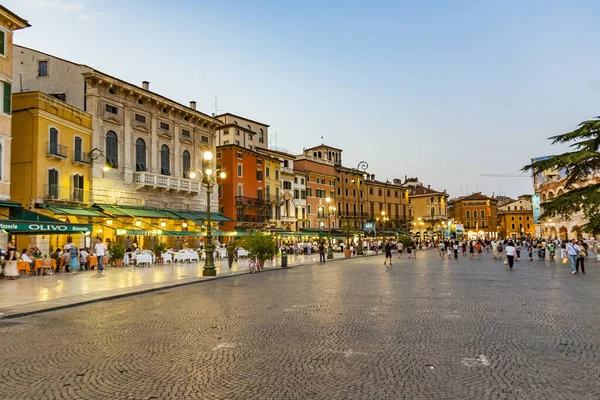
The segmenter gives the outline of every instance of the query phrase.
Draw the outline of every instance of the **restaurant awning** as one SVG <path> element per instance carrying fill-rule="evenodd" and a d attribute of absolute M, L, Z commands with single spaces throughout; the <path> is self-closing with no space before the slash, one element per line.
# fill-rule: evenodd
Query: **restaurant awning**
<path fill-rule="evenodd" d="M 64 206 L 58 206 L 47 204 L 38 204 L 37 206 L 41 208 L 46 209 L 52 212 L 57 215 L 67 215 L 87 217 L 107 217 L 99 211 L 93 209 L 87 208 L 83 208 Z"/>
<path fill-rule="evenodd" d="M 0 229 L 15 234 L 23 233 L 30 234 L 44 234 L 85 233 L 92 232 L 92 226 L 85 224 L 74 224 L 66 223 L 44 215 L 22 208 L 11 208 L 9 211 L 10 219 L 0 221 Z"/>
<path fill-rule="evenodd" d="M 185 211 L 166 209 L 155 209 L 144 207 L 138 207 L 114 205 L 97 204 L 94 206 L 113 216 L 118 217 L 148 218 L 161 219 L 177 219 L 190 220 L 202 224 L 207 219 L 207 215 L 205 212 Z M 211 213 L 211 220 L 217 222 L 234 221 L 220 214 L 216 213 Z"/>

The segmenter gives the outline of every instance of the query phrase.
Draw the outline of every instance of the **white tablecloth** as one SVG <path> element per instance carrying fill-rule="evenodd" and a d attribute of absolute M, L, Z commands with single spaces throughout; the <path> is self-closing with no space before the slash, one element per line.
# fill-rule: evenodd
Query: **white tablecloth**
<path fill-rule="evenodd" d="M 163 263 L 172 262 L 173 260 L 172 254 L 168 253 L 163 253 L 162 255 Z"/>
<path fill-rule="evenodd" d="M 244 257 L 248 257 L 249 253 L 247 250 L 243 249 L 239 249 L 237 252 L 238 259 L 239 258 Z"/>
<path fill-rule="evenodd" d="M 190 252 L 180 252 L 174 253 L 173 258 L 174 262 L 183 261 L 199 261 L 199 258 L 197 252 L 192 251 Z"/>
<path fill-rule="evenodd" d="M 141 263 L 147 264 L 151 264 L 153 261 L 153 256 L 150 254 L 140 254 L 135 256 L 136 264 L 143 264 Z"/>

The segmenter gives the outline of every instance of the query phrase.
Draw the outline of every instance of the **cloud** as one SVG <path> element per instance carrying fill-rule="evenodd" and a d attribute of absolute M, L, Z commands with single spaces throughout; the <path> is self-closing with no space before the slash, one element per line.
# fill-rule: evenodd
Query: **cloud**
<path fill-rule="evenodd" d="M 51 9 L 68 12 L 76 13 L 80 20 L 97 20 L 101 16 L 106 15 L 106 12 L 100 12 L 88 11 L 82 2 L 77 0 L 20 0 L 24 3 L 30 6 Z"/>

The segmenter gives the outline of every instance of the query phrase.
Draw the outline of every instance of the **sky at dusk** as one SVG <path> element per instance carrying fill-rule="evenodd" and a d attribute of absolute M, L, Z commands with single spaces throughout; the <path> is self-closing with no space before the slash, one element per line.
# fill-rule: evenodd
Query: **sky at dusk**
<path fill-rule="evenodd" d="M 598 1 L 410 1 L 206 1 L 102 0 L 3 0 L 2 4 L 30 22 L 33 27 L 16 32 L 15 43 L 71 60 L 139 85 L 146 79 L 151 90 L 184 104 L 196 99 L 199 110 L 212 114 L 216 95 L 219 113 L 230 112 L 270 124 L 271 144 L 296 154 L 322 142 L 343 149 L 343 163 L 351 168 L 364 159 L 378 179 L 413 176 L 439 190 L 447 189 L 452 196 L 478 191 L 513 196 L 533 192 L 531 179 L 483 177 L 483 173 L 515 175 L 530 158 L 565 151 L 551 146 L 545 138 L 574 129 L 579 122 L 600 115 L 600 55 L 598 49 L 600 6 Z"/>

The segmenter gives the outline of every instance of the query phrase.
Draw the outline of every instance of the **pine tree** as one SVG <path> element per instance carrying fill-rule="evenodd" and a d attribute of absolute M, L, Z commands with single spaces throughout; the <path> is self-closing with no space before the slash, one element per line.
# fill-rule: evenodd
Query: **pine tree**
<path fill-rule="evenodd" d="M 557 217 L 567 219 L 577 212 L 581 212 L 589 222 L 579 227 L 582 231 L 595 235 L 600 233 L 600 180 L 598 176 L 600 172 L 600 116 L 594 119 L 582 122 L 577 129 L 571 132 L 551 137 L 552 144 L 569 144 L 572 150 L 525 166 L 522 170 L 536 173 L 549 170 L 566 170 L 565 192 L 542 204 L 543 210 L 542 219 Z"/>

